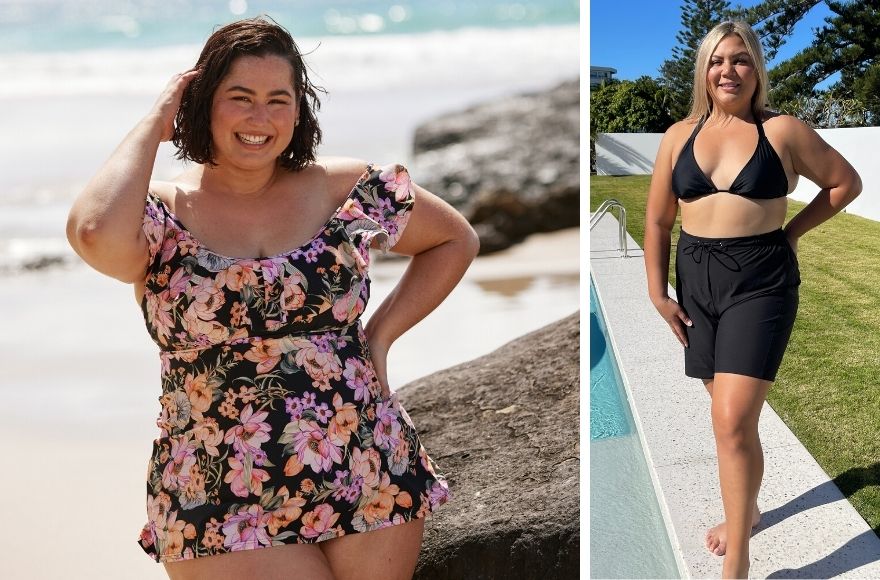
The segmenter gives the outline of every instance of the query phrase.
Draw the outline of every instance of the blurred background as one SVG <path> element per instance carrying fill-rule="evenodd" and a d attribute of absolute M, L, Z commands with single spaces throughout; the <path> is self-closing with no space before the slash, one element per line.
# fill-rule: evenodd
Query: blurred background
<path fill-rule="evenodd" d="M 63 229 L 71 202 L 130 129 L 146 113 L 173 74 L 190 68 L 214 28 L 241 18 L 267 14 L 290 31 L 305 54 L 314 81 L 328 90 L 319 117 L 325 138 L 319 154 L 353 156 L 378 163 L 399 162 L 410 166 L 414 180 L 441 183 L 436 163 L 419 163 L 412 144 L 419 125 L 481 103 L 549 89 L 579 76 L 578 1 L 570 0 L 519 2 L 414 0 L 396 3 L 364 1 L 148 1 L 0 0 L 0 305 L 0 437 L 10 443 L 0 484 L 8 524 L 0 529 L 5 578 L 164 578 L 164 571 L 143 554 L 135 541 L 145 520 L 145 470 L 155 428 L 160 391 L 157 349 L 148 337 L 130 287 L 92 271 L 69 250 Z M 526 236 L 506 249 L 478 259 L 461 284 L 440 307 L 395 344 L 388 361 L 392 390 L 418 377 L 489 352 L 516 337 L 578 310 L 578 228 Z M 373 296 L 366 318 L 393 287 L 406 265 L 404 260 L 376 260 L 373 271 Z M 156 179 L 171 179 L 182 167 L 169 144 L 162 144 L 154 169 Z M 513 113 L 530 118 L 532 100 L 522 106 Z"/>

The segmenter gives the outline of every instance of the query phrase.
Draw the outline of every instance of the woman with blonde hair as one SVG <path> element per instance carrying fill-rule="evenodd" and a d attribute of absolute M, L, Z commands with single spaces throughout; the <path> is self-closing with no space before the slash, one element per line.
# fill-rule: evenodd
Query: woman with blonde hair
<path fill-rule="evenodd" d="M 357 578 L 408 579 L 416 568 L 426 517 L 451 498 L 449 487 L 421 443 L 414 425 L 387 383 L 386 355 L 393 342 L 447 297 L 479 250 L 478 238 L 465 219 L 445 202 L 412 182 L 406 169 L 396 163 L 379 167 L 356 159 L 316 157 L 321 135 L 316 116 L 319 101 L 300 52 L 287 30 L 268 18 L 231 22 L 211 34 L 193 70 L 174 76 L 150 112 L 133 129 L 76 200 L 68 220 L 68 237 L 73 247 L 95 270 L 132 284 L 149 332 L 161 351 L 160 430 L 149 461 L 146 489 L 147 521 L 139 537 L 141 547 L 174 578 L 343 580 Z M 370 295 L 370 247 L 412 256 L 403 278 L 364 326 L 360 319 Z M 190 165 L 170 182 L 149 179 L 159 144 L 171 140 Z"/>
<path fill-rule="evenodd" d="M 760 516 L 757 501 L 764 468 L 758 425 L 760 411 L 780 365 L 797 313 L 800 276 L 796 254 L 799 237 L 839 212 L 861 192 L 861 181 L 853 167 L 812 129 L 796 118 L 767 110 L 768 78 L 759 40 L 751 28 L 744 22 L 725 22 L 714 27 L 702 41 L 696 56 L 692 110 L 687 118 L 669 127 L 660 144 L 648 196 L 645 235 L 645 257 L 650 299 L 685 349 L 685 374 L 702 380 L 711 398 L 711 412 L 725 520 L 706 532 L 706 547 L 716 555 L 723 555 L 723 578 L 747 578 L 749 568 L 749 537 Z M 821 187 L 814 199 L 784 226 L 788 197 L 801 174 Z M 667 295 L 671 231 L 680 208 L 682 225 L 676 255 L 676 300 Z"/>

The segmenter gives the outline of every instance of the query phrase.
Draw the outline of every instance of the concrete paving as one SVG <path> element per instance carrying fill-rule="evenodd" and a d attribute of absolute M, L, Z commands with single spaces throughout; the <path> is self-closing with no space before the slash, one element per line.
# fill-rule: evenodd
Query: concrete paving
<path fill-rule="evenodd" d="M 710 413 L 710 400 L 701 381 L 685 377 L 682 347 L 649 301 L 642 251 L 629 236 L 630 258 L 618 257 L 618 222 L 608 213 L 590 233 L 590 269 L 630 401 L 673 546 L 683 578 L 720 578 L 722 558 L 709 553 L 704 544 L 705 530 L 723 520 L 723 515 Z M 880 540 L 775 412 L 765 402 L 759 428 L 765 452 L 765 473 L 758 503 L 763 515 L 750 543 L 751 578 L 880 578 Z"/>

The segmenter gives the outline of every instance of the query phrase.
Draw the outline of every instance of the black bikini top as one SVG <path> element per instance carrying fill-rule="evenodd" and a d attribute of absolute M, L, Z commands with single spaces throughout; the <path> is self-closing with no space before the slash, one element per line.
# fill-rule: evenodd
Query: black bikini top
<path fill-rule="evenodd" d="M 701 119 L 679 155 L 672 173 L 672 189 L 678 199 L 688 199 L 700 196 L 724 191 L 745 197 L 759 199 L 771 199 L 788 195 L 788 180 L 781 161 L 765 135 L 761 121 L 755 116 L 759 137 L 755 152 L 737 176 L 728 190 L 719 190 L 699 167 L 694 156 L 693 145 L 697 134 L 703 126 L 704 118 Z"/>

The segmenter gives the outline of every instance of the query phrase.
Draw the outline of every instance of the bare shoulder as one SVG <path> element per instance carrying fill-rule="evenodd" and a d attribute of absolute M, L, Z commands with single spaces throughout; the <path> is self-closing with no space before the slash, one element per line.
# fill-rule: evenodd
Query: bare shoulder
<path fill-rule="evenodd" d="M 665 132 L 662 140 L 665 146 L 669 147 L 676 150 L 681 148 L 693 132 L 698 122 L 692 119 L 683 119 L 670 126 Z"/>
<path fill-rule="evenodd" d="M 796 117 L 790 115 L 767 110 L 764 114 L 762 123 L 767 130 L 783 135 L 792 133 L 797 134 L 801 134 L 814 131 L 808 125 Z"/>
<path fill-rule="evenodd" d="M 323 156 L 316 160 L 315 167 L 323 176 L 327 193 L 337 202 L 341 203 L 349 194 L 357 182 L 364 174 L 368 167 L 368 163 L 360 159 L 348 157 Z"/>

